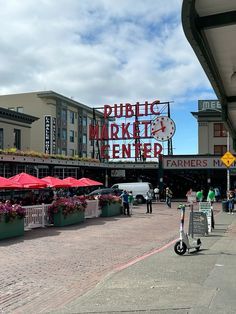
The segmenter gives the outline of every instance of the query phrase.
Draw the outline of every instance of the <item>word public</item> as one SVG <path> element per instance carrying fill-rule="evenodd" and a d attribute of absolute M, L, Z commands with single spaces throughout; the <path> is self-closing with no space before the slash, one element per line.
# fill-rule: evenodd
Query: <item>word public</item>
<path fill-rule="evenodd" d="M 138 158 L 141 150 L 144 158 L 156 158 L 162 151 L 162 145 L 158 143 L 154 143 L 154 145 L 147 143 L 141 144 L 136 141 L 141 138 L 139 127 L 142 126 L 142 138 L 149 138 L 153 135 L 150 134 L 151 126 L 151 121 L 136 121 L 118 124 L 111 121 L 115 118 L 121 118 L 144 117 L 150 115 L 159 116 L 160 112 L 157 105 L 161 102 L 157 100 L 149 104 L 146 100 L 144 104 L 137 103 L 133 105 L 129 103 L 117 105 L 104 105 L 104 115 L 105 123 L 101 126 L 97 124 L 93 125 L 89 125 L 89 139 L 92 140 L 106 141 L 111 140 L 134 140 L 134 143 L 130 144 L 116 144 L 108 145 L 110 144 L 101 145 L 101 157 L 105 159 L 114 158 L 112 159 L 125 158 L 130 158 L 134 153 L 133 157 Z M 109 124 L 108 120 L 113 122 Z"/>

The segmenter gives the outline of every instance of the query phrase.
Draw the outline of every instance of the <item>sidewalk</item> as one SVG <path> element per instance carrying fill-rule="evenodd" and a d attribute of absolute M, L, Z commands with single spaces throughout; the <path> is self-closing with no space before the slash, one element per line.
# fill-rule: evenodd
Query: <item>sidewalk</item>
<path fill-rule="evenodd" d="M 236 215 L 229 215 L 225 212 L 221 212 L 215 216 L 215 229 L 209 236 L 201 238 L 202 242 L 202 249 L 197 253 L 186 254 L 183 256 L 176 255 L 173 250 L 173 244 L 168 248 L 141 260 L 132 265 L 112 273 L 93 289 L 73 302 L 69 304 L 59 311 L 51 312 L 52 313 L 149 313 L 167 314 L 169 313 L 182 314 L 189 313 L 193 314 L 208 313 L 212 313 L 219 314 L 236 312 L 236 234 Z"/>

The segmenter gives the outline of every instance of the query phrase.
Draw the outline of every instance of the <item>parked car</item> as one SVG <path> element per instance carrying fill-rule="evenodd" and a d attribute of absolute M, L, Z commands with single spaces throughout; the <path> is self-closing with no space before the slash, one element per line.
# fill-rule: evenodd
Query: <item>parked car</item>
<path fill-rule="evenodd" d="M 119 189 L 107 188 L 103 188 L 101 189 L 97 189 L 89 193 L 88 196 L 95 196 L 107 194 L 118 195 L 118 196 L 122 194 L 123 190 Z"/>

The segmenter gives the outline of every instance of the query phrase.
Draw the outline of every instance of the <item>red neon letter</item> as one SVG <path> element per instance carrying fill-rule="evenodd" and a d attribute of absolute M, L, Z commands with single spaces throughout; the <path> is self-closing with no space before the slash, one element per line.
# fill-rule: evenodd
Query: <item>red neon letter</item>
<path fill-rule="evenodd" d="M 121 118 L 123 115 L 123 104 L 120 104 L 120 112 L 118 115 L 118 106 L 116 103 L 114 106 L 114 116 L 117 118 Z"/>
<path fill-rule="evenodd" d="M 131 154 L 131 145 L 129 144 L 125 145 L 127 144 L 122 144 L 122 158 L 130 158 Z"/>
<path fill-rule="evenodd" d="M 119 144 L 113 144 L 112 151 L 112 158 L 117 159 L 119 158 Z"/>
<path fill-rule="evenodd" d="M 122 129 L 122 139 L 129 139 L 131 138 L 129 133 L 128 129 L 130 125 L 130 123 L 124 124 L 126 123 L 122 123 L 121 127 Z"/>
<path fill-rule="evenodd" d="M 162 145 L 158 143 L 154 143 L 154 158 L 155 158 L 159 155 L 161 154 L 162 150 Z"/>
<path fill-rule="evenodd" d="M 97 124 L 94 126 L 90 124 L 89 127 L 89 140 L 99 139 L 99 125 Z"/>
<path fill-rule="evenodd" d="M 138 101 L 136 104 L 136 116 L 138 117 L 143 116 L 145 115 L 140 112 L 140 105 Z"/>
<path fill-rule="evenodd" d="M 143 149 L 143 154 L 144 158 L 150 158 L 151 156 L 150 152 L 151 154 L 151 144 L 149 143 L 144 143 L 143 146 L 144 146 Z"/>
<path fill-rule="evenodd" d="M 102 127 L 101 135 L 101 139 L 104 140 L 110 139 L 109 138 L 108 133 L 107 126 L 105 123 Z"/>
<path fill-rule="evenodd" d="M 127 102 L 125 106 L 126 106 L 125 116 L 128 118 L 134 116 L 134 112 L 132 108 L 132 105 L 128 103 Z"/>
<path fill-rule="evenodd" d="M 144 137 L 149 137 L 149 133 L 151 132 L 148 132 L 148 127 L 150 126 L 151 122 L 149 121 L 141 121 L 141 124 L 145 125 L 144 126 Z"/>
<path fill-rule="evenodd" d="M 105 105 L 104 108 L 104 119 L 106 119 L 109 115 L 110 117 L 110 115 L 112 111 L 112 107 L 109 105 Z"/>
<path fill-rule="evenodd" d="M 113 139 L 118 139 L 118 135 L 119 127 L 115 124 L 111 124 L 110 128 L 111 132 L 111 134 L 110 138 Z"/>
<path fill-rule="evenodd" d="M 154 111 L 154 106 L 160 103 L 160 101 L 158 100 L 153 101 L 150 105 L 150 110 L 153 115 L 160 115 L 160 112 L 158 111 L 156 111 L 158 112 Z M 158 110 L 159 110 L 158 106 L 157 109 Z"/>

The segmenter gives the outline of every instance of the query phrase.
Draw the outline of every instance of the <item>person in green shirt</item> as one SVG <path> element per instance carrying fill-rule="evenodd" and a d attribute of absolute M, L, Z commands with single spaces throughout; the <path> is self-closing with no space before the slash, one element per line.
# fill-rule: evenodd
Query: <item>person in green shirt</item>
<path fill-rule="evenodd" d="M 211 203 L 212 204 L 215 200 L 215 193 L 213 189 L 214 188 L 210 188 L 207 196 L 207 201 Z"/>
<path fill-rule="evenodd" d="M 203 190 L 201 190 L 196 193 L 196 198 L 198 202 L 202 202 L 204 198 L 203 194 Z"/>

